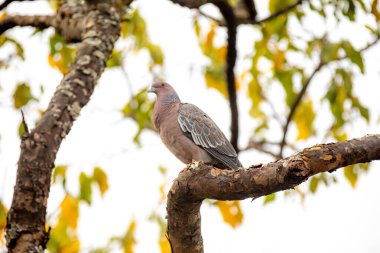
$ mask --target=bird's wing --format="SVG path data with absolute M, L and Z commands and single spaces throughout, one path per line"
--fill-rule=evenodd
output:
M 203 148 L 212 156 L 224 164 L 231 168 L 240 167 L 241 165 L 237 158 L 237 154 L 235 150 L 223 133 L 211 118 L 195 105 L 184 103 L 180 105 L 177 119 L 181 128 L 185 135 L 191 139 L 194 143 Z

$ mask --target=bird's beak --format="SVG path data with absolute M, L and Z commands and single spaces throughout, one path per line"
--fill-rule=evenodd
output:
M 156 93 L 156 89 L 153 87 L 152 87 L 146 92 L 151 93 Z

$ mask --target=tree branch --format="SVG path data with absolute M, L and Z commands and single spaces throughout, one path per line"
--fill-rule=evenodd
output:
M 243 2 L 246 7 L 246 9 L 249 15 L 251 22 L 256 22 L 257 11 L 254 3 L 254 0 L 243 0 Z
M 201 204 L 204 199 L 229 200 L 240 200 L 248 198 L 256 198 L 287 189 L 291 189 L 305 181 L 310 177 L 316 174 L 328 171 L 330 172 L 348 165 L 368 162 L 380 159 L 380 135 L 378 134 L 342 142 L 317 145 L 306 149 L 287 158 L 258 167 L 234 170 L 222 170 L 197 162 L 188 165 L 187 169 L 182 172 L 174 182 L 168 194 L 167 210 L 168 216 L 168 235 L 175 253 L 203 252 L 200 209 Z
M 271 14 L 267 17 L 260 20 L 258 20 L 254 22 L 246 22 L 248 23 L 257 24 L 261 24 L 263 23 L 274 19 L 281 15 L 286 13 L 289 12 L 295 8 L 299 5 L 301 5 L 304 0 L 297 0 L 296 2 L 290 5 L 283 8 L 272 14 Z
M 104 3 L 97 5 L 92 8 L 84 8 L 85 6 L 78 4 L 68 6 L 62 5 L 59 10 L 61 21 L 58 28 L 65 37 L 72 38 L 80 34 L 80 42 L 77 53 L 68 73 L 64 77 L 51 100 L 47 109 L 41 119 L 28 136 L 23 137 L 21 144 L 21 151 L 18 163 L 17 178 L 11 207 L 7 215 L 6 238 L 9 252 L 41 252 L 46 246 L 45 216 L 52 172 L 57 152 L 63 139 L 69 132 L 75 119 L 79 116 L 80 110 L 87 104 L 94 89 L 96 83 L 105 67 L 114 45 L 119 36 L 120 26 L 120 18 L 112 4 L 112 1 L 104 1 Z M 71 21 L 72 15 L 63 15 L 62 11 L 67 11 L 71 9 L 77 13 L 79 9 L 85 9 L 84 15 L 76 18 L 82 20 L 76 28 L 75 36 L 65 34 L 73 32 L 73 27 L 67 26 Z
M 41 29 L 45 29 L 49 27 L 57 27 L 55 16 L 40 15 L 32 16 L 14 15 L 12 16 L 7 16 L 4 18 L 0 20 L 0 35 L 2 34 L 9 29 L 10 29 L 17 26 L 30 26 Z
M 236 42 L 237 29 L 235 15 L 234 17 L 233 9 L 228 3 L 224 1 L 214 0 L 213 3 L 218 7 L 226 22 L 227 26 L 227 43 L 226 66 L 225 70 L 226 74 L 227 92 L 228 90 L 229 99 L 231 114 L 231 143 L 237 152 L 239 152 L 238 143 L 239 128 L 238 111 L 236 95 L 236 89 L 234 69 L 237 57 Z

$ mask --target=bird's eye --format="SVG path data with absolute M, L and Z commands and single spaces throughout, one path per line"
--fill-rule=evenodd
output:
M 164 87 L 164 83 L 161 83 L 161 87 Z

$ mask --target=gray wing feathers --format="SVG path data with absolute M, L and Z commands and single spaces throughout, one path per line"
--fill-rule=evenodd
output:
M 231 168 L 240 167 L 241 165 L 237 158 L 237 154 L 233 147 L 215 123 L 200 109 L 194 105 L 190 104 L 181 104 L 179 110 L 177 119 L 181 129 L 185 134 L 193 140 L 195 144 L 202 147 L 210 154 L 215 158 L 224 164 Z

